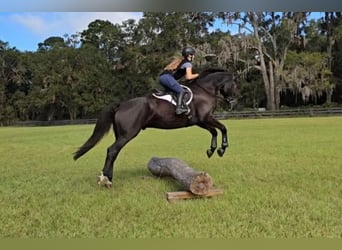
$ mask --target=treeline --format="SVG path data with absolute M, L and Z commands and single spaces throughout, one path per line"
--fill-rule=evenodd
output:
M 242 98 L 239 103 L 239 108 L 255 108 L 263 106 L 270 110 L 277 110 L 284 106 L 325 105 L 329 106 L 342 104 L 342 17 L 340 12 L 324 12 L 321 18 L 313 19 L 310 12 L 226 12 L 214 13 L 180 12 L 166 13 L 146 12 L 139 21 L 129 20 L 116 24 L 103 20 L 95 20 L 88 25 L 87 29 L 75 34 L 67 34 L 62 37 L 50 37 L 39 43 L 35 52 L 21 52 L 7 42 L 0 40 L 0 125 L 11 125 L 16 121 L 94 118 L 105 105 L 111 102 L 117 102 L 149 93 L 152 89 L 158 87 L 157 76 L 172 56 L 179 55 L 182 47 L 189 45 L 196 49 L 195 71 L 207 67 L 222 67 L 238 74 Z M 228 31 L 213 30 L 213 24 L 217 19 L 228 25 Z M 233 23 L 240 28 L 236 32 L 232 32 Z M 226 108 L 222 103 L 221 108 Z

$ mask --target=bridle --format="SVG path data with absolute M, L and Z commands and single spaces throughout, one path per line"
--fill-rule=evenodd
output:
M 201 86 L 200 84 L 196 84 L 197 88 L 198 87 L 202 90 L 207 94 L 217 99 L 220 99 L 225 101 L 229 103 L 230 104 L 234 102 L 236 102 L 236 98 L 229 96 L 230 97 L 225 97 L 220 93 L 221 91 L 219 90 L 218 92 L 221 94 L 214 93 L 216 94 L 214 94 L 210 92 L 206 89 Z

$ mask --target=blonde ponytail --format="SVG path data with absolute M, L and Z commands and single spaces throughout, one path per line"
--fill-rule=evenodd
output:
M 182 62 L 183 58 L 179 57 L 173 57 L 173 60 L 170 62 L 172 63 L 170 63 L 164 67 L 164 70 L 168 70 L 173 71 L 177 69 L 181 62 Z

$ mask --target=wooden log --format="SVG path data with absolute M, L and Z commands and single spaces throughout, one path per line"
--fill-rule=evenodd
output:
M 166 193 L 166 199 L 171 202 L 179 200 L 203 197 L 211 197 L 223 194 L 223 190 L 221 189 L 210 189 L 207 194 L 199 196 L 200 195 L 195 195 L 192 193 L 188 191 L 169 192 Z
M 148 163 L 148 168 L 152 174 L 158 177 L 163 177 L 168 176 L 172 177 L 178 181 L 186 190 L 196 195 L 206 195 L 209 191 L 213 185 L 212 178 L 206 173 L 201 171 L 197 171 L 193 169 L 187 164 L 183 161 L 179 159 L 175 158 L 163 158 L 153 157 Z

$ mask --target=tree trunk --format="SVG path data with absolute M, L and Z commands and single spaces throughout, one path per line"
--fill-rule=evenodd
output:
M 269 61 L 269 93 L 270 99 L 268 100 L 270 103 L 270 105 L 269 106 L 272 111 L 276 109 L 275 94 L 275 87 L 274 70 L 272 61 Z
M 199 195 L 206 195 L 209 191 L 213 184 L 211 177 L 207 173 L 195 170 L 188 166 L 186 163 L 179 159 L 173 158 L 161 158 L 153 157 L 148 163 L 148 168 L 152 174 L 158 177 L 163 177 L 168 176 L 172 177 L 178 181 L 186 190 L 194 194 Z

